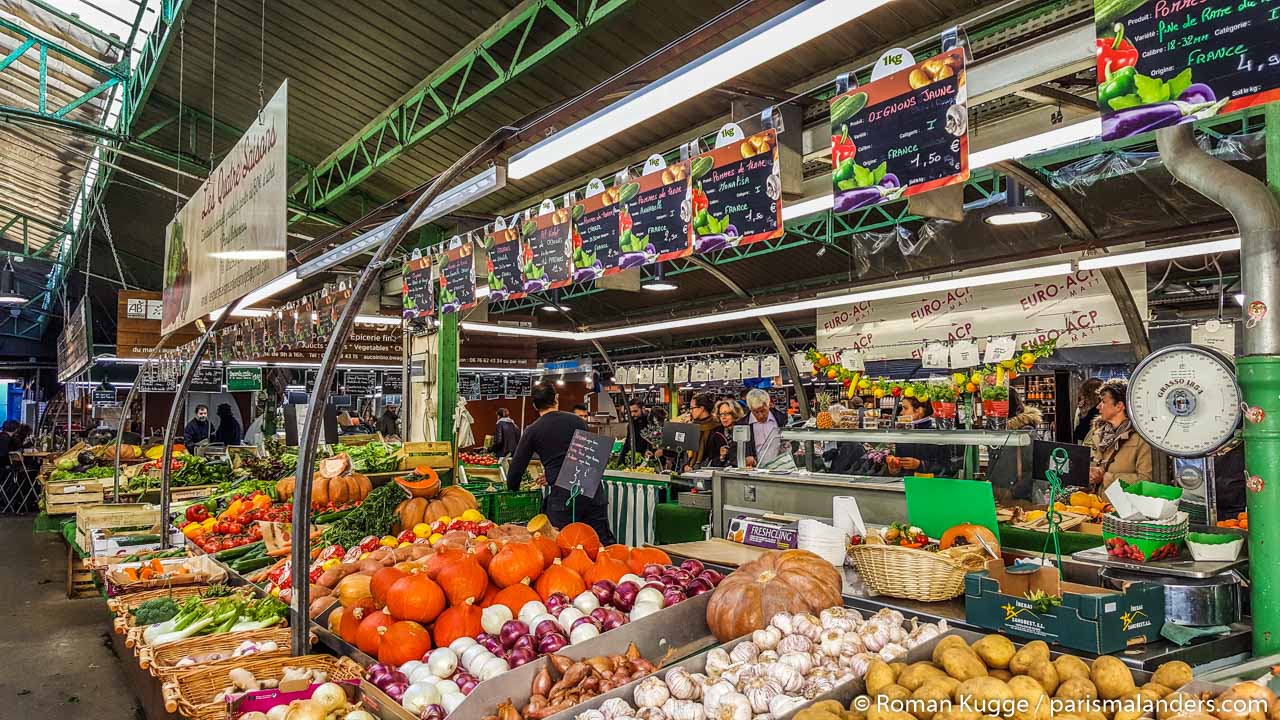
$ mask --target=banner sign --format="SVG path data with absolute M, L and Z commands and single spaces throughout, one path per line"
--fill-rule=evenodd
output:
M 834 212 L 845 213 L 965 181 L 969 179 L 965 54 L 959 47 L 830 99 Z
M 689 162 L 683 162 L 649 173 L 623 186 L 618 193 L 623 206 L 619 221 L 621 255 L 618 265 L 624 269 L 687 256 L 692 253 L 689 210 L 685 204 L 691 194 L 688 174 Z
M 1121 344 L 1129 342 L 1120 313 L 1100 272 L 1082 270 L 1061 278 L 1045 278 L 998 285 L 963 288 L 917 296 L 868 301 L 820 309 L 817 313 L 817 348 L 823 351 L 854 349 L 868 360 L 920 358 L 926 343 L 944 343 L 950 346 L 971 340 L 1015 335 L 1018 346 L 1056 338 L 1058 348 Z M 1143 265 L 1120 269 L 1144 318 L 1146 314 L 1146 273 Z
M 420 258 L 407 260 L 402 270 L 403 317 L 407 319 L 423 318 L 432 315 L 435 310 L 435 288 L 433 273 L 432 260 L 429 255 Z
M 237 392 L 260 391 L 262 387 L 262 369 L 257 367 L 226 367 L 226 384 L 228 392 Z
M 476 303 L 475 285 L 476 281 L 472 246 L 470 242 L 464 242 L 461 246 L 448 251 L 445 255 L 439 274 L 440 289 L 439 294 L 439 309 L 441 313 L 459 312 L 472 308 Z
M 573 282 L 586 282 L 621 271 L 619 261 L 622 251 L 620 245 L 619 188 L 615 186 L 605 189 L 600 179 L 593 179 L 587 186 L 587 197 L 573 207 L 574 224 Z
M 92 340 L 91 336 L 92 326 L 89 319 L 89 306 L 83 296 L 75 309 L 64 321 L 64 327 L 57 340 L 58 378 L 59 382 L 65 382 L 88 366 L 91 361 Z
M 243 136 L 167 227 L 164 269 L 162 334 L 168 333 L 233 302 L 285 272 L 287 265 L 287 85 L 285 81 Z
M 691 193 L 692 227 L 695 252 L 704 253 L 780 237 L 783 232 L 780 169 L 776 129 L 769 129 L 744 139 L 719 147 L 694 159 L 689 167 L 693 185 Z
M 486 260 L 487 275 L 486 282 L 489 289 L 488 299 L 491 303 L 504 300 L 512 300 L 524 297 L 521 255 L 521 245 L 516 229 L 496 229 L 483 240 L 488 254 Z
M 1095 10 L 1098 104 L 1103 117 L 1103 140 L 1112 140 L 1280 100 L 1280 11 L 1273 0 L 1239 0 L 1211 3 L 1206 0 L 1123 2 L 1095 0 Z
M 552 212 L 539 215 L 524 223 L 521 230 L 523 291 L 527 293 L 535 293 L 568 285 L 572 281 L 573 255 L 572 226 L 570 209 L 557 209 Z

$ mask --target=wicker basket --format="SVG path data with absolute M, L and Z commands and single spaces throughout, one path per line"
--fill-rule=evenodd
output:
M 141 646 L 138 651 L 138 661 L 141 668 L 149 671 L 154 676 L 164 679 L 170 674 L 200 667 L 209 667 L 224 663 L 235 663 L 243 659 L 284 656 L 290 654 L 291 632 L 288 627 L 275 627 L 267 629 L 237 632 L 205 637 L 197 637 L 159 646 Z M 279 648 L 274 651 L 256 653 L 245 658 L 230 658 L 230 654 L 245 641 L 263 642 L 275 641 Z M 176 666 L 177 662 L 188 655 L 220 652 L 226 657 L 222 660 L 196 665 Z
M 875 543 L 850 546 L 847 555 L 869 590 L 880 595 L 930 602 L 952 599 L 963 593 L 965 576 L 968 572 L 982 569 L 985 565 L 983 557 L 978 551 L 955 549 L 939 552 Z
M 216 664 L 173 673 L 163 684 L 162 691 L 166 712 L 178 713 L 187 720 L 224 720 L 227 716 L 227 703 L 209 701 L 229 684 L 228 673 L 230 665 Z M 260 679 L 279 678 L 286 666 L 325 670 L 330 680 L 358 679 L 364 676 L 364 669 L 350 658 L 315 654 L 304 656 L 263 658 L 255 656 L 238 659 L 234 666 L 244 668 Z
M 142 628 L 136 625 L 135 616 L 127 612 L 118 616 L 113 621 L 113 627 L 116 633 L 126 635 L 126 646 L 131 648 L 142 644 Z M 219 601 L 225 599 L 224 597 L 202 599 L 201 604 L 208 606 L 215 604 Z M 175 596 L 174 601 L 180 603 L 199 593 L 192 593 L 186 597 L 180 598 Z M 202 587 L 198 589 L 202 591 L 206 588 Z M 247 593 L 239 593 L 247 597 Z M 160 597 L 165 596 L 162 592 Z
M 201 594 L 209 586 L 181 586 L 177 587 L 143 591 L 108 599 L 108 607 L 119 616 L 127 615 L 135 608 L 146 601 L 159 598 L 170 597 L 179 603 L 189 597 Z

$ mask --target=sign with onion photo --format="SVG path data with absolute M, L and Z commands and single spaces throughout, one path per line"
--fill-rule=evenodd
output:
M 783 232 L 780 170 L 776 129 L 768 129 L 745 138 L 736 124 L 729 124 L 717 134 L 716 148 L 693 159 L 690 166 L 691 186 L 691 226 L 694 252 L 705 253 L 780 237 Z
M 646 169 L 653 169 L 636 180 L 623 185 L 619 192 L 619 201 L 623 206 L 619 214 L 620 250 L 619 267 L 625 269 L 686 256 L 693 252 L 689 229 L 692 203 L 687 161 L 664 167 L 664 161 L 660 155 L 654 155 L 646 164 Z
M 1280 5 L 1273 0 L 1237 0 L 1233 2 L 1122 0 L 1095 0 L 1095 14 L 1098 102 L 1103 118 L 1103 140 L 1130 137 L 1165 127 L 1192 122 L 1280 99 Z
M 588 282 L 620 271 L 619 261 L 622 251 L 619 242 L 620 187 L 616 185 L 606 188 L 601 180 L 595 178 L 587 184 L 585 198 L 574 205 L 571 213 L 574 221 L 573 232 L 573 283 Z
M 440 313 L 459 312 L 473 307 L 476 303 L 475 284 L 476 280 L 472 244 L 465 241 L 461 246 L 446 252 L 439 272 L 440 286 L 438 302 Z
M 958 47 L 831 98 L 830 105 L 834 212 L 847 213 L 969 180 L 965 52 Z
M 488 301 L 493 302 L 523 298 L 527 295 L 523 290 L 522 259 L 522 249 L 517 230 L 503 226 L 495 226 L 492 232 L 485 236 L 484 242 L 487 252 L 486 262 L 487 274 L 486 282 L 489 289 Z
M 567 208 L 554 209 L 554 203 L 548 200 L 543 202 L 543 207 L 537 216 L 526 221 L 521 228 L 522 263 L 523 289 L 524 293 L 535 293 L 568 285 L 572 279 L 572 233 L 571 210 Z

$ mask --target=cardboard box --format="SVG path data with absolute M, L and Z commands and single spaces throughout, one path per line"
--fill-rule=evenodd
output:
M 966 621 L 970 624 L 1011 635 L 1044 640 L 1049 643 L 1099 654 L 1118 652 L 1130 646 L 1158 640 L 1165 617 L 1164 588 L 1152 583 L 1134 583 L 1124 592 L 1060 581 L 1057 568 L 1041 567 L 1030 573 L 1010 573 L 1000 560 L 989 562 L 986 570 L 969 573 L 965 580 Z M 1045 613 L 1037 612 L 1025 594 L 1035 590 L 1062 597 L 1062 604 Z
M 796 549 L 798 541 L 798 523 L 773 521 L 741 514 L 730 520 L 726 536 L 729 540 L 743 544 L 770 549 Z

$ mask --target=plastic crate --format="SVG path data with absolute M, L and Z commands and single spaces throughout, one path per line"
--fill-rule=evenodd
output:
M 501 492 L 490 495 L 490 510 L 488 517 L 497 524 L 514 523 L 526 523 L 541 511 L 542 501 L 542 493 L 538 490 L 532 491 Z

